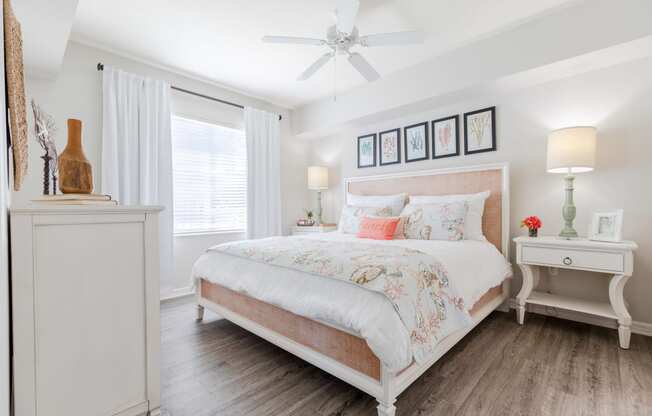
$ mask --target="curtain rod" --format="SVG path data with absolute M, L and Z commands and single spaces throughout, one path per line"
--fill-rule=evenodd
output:
M 242 109 L 246 108 L 243 105 L 239 104 L 213 97 L 203 94 L 195 92 L 171 85 L 171 89 L 191 95 L 217 102 Z M 105 66 L 101 62 L 97 64 L 97 71 L 103 71 Z M 282 120 L 282 116 L 279 114 L 279 120 Z

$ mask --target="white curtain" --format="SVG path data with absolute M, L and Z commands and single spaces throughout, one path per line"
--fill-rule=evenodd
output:
M 160 273 L 162 290 L 173 278 L 173 219 L 171 129 L 170 86 L 165 82 L 144 77 L 105 66 L 103 73 L 103 117 L 101 183 L 102 192 L 110 195 L 124 205 L 160 205 L 166 208 L 160 215 L 160 228 L 159 233 L 161 268 Z
M 247 238 L 253 239 L 281 235 L 280 148 L 280 123 L 277 114 L 247 107 L 244 111 L 248 172 L 247 185 Z

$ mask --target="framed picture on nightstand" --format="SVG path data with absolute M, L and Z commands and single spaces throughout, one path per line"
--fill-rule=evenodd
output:
M 589 239 L 597 241 L 620 242 L 622 238 L 623 210 L 621 209 L 608 212 L 604 212 L 594 213 L 592 219 L 589 234 Z

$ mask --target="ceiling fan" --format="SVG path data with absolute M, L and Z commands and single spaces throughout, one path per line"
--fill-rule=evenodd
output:
M 262 41 L 267 43 L 312 45 L 329 47 L 329 51 L 312 64 L 298 77 L 299 81 L 307 80 L 328 62 L 338 54 L 347 56 L 349 62 L 367 81 L 372 82 L 381 77 L 376 70 L 359 52 L 352 52 L 351 48 L 358 46 L 366 47 L 395 46 L 422 43 L 424 39 L 422 31 L 410 31 L 375 34 L 360 36 L 354 24 L 359 10 L 360 0 L 337 0 L 335 14 L 336 24 L 327 29 L 326 39 L 282 36 L 263 36 Z

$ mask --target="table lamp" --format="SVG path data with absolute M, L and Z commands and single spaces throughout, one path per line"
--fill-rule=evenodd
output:
M 318 201 L 317 210 L 317 223 L 319 226 L 322 222 L 322 214 L 321 191 L 328 189 L 328 168 L 319 166 L 312 166 L 308 168 L 308 190 L 317 190 L 317 197 Z
M 553 173 L 565 173 L 565 201 L 562 211 L 564 227 L 558 236 L 565 238 L 575 238 L 579 235 L 573 227 L 573 221 L 576 215 L 576 208 L 573 201 L 573 190 L 574 174 L 592 171 L 595 164 L 596 142 L 596 127 L 570 127 L 553 131 L 548 135 L 547 150 L 547 171 Z

